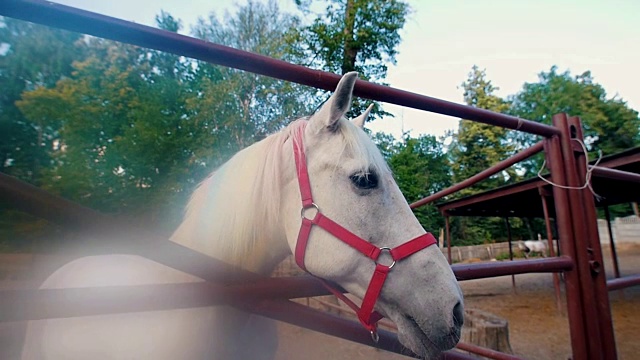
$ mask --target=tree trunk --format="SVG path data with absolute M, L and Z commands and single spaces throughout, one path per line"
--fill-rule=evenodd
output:
M 491 349 L 509 354 L 513 354 L 509 339 L 508 321 L 493 314 L 475 309 L 467 309 L 465 312 L 465 318 L 461 341 L 467 343 Z
M 523 220 L 526 225 L 527 229 L 529 233 L 529 237 L 532 241 L 533 240 L 537 239 L 534 234 L 533 228 L 531 223 L 531 219 L 529 218 L 523 218 Z
M 355 70 L 355 64 L 358 51 L 354 43 L 354 38 L 355 18 L 357 10 L 354 5 L 354 0 L 347 0 L 345 8 L 345 27 L 343 32 L 344 36 L 344 53 L 342 66 L 341 69 L 343 75 L 351 71 Z

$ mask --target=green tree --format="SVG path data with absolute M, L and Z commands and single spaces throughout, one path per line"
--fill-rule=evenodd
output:
M 514 150 L 514 145 L 509 141 L 506 129 L 498 127 L 465 120 L 460 120 L 458 131 L 453 134 L 449 152 L 454 183 L 460 182 L 486 169 L 511 155 Z M 454 244 L 459 245 L 475 244 L 495 241 L 504 236 L 505 231 L 503 218 L 483 218 L 455 217 L 451 224 L 451 231 Z M 466 81 L 462 85 L 464 100 L 468 105 L 497 112 L 505 113 L 510 105 L 494 93 L 500 88 L 493 85 L 491 81 L 487 79 L 485 70 L 481 70 L 478 66 L 473 66 Z M 516 180 L 517 176 L 514 169 L 510 169 L 484 180 L 472 187 L 461 190 L 454 196 L 465 196 L 497 187 Z
M 465 120 L 460 120 L 458 131 L 454 134 L 450 149 L 454 182 L 460 182 L 482 171 L 507 157 L 513 152 L 514 148 L 507 138 L 507 129 Z M 464 92 L 464 100 L 468 105 L 497 112 L 506 112 L 510 105 L 494 93 L 500 88 L 493 85 L 491 81 L 486 79 L 486 72 L 474 66 L 467 79 L 462 85 Z M 510 179 L 515 179 L 515 173 L 512 169 L 502 174 L 499 174 L 459 193 L 461 195 L 468 195 L 476 192 L 493 188 L 504 184 Z
M 308 112 L 306 93 L 295 85 L 230 69 L 183 59 L 177 56 L 100 39 L 89 39 L 87 43 L 86 57 L 74 63 L 72 75 L 60 81 L 52 89 L 42 88 L 25 92 L 18 104 L 27 119 L 45 118 L 59 126 L 59 140 L 54 152 L 54 164 L 43 186 L 66 197 L 104 211 L 126 214 L 157 222 L 171 214 L 170 209 L 176 209 L 173 219 L 178 219 L 190 190 L 205 176 L 235 152 L 283 126 L 287 117 L 302 116 Z M 200 22 L 193 32 L 208 40 L 288 60 L 287 31 L 296 24 L 296 19 L 279 13 L 275 1 L 266 5 L 250 2 L 232 15 L 227 14 L 222 22 L 214 16 Z M 170 31 L 179 31 L 180 22 L 164 11 L 156 19 L 159 26 Z M 163 221 L 168 229 L 172 223 Z
M 177 57 L 100 39 L 90 39 L 87 43 L 86 57 L 74 63 L 72 76 L 59 81 L 54 88 L 40 88 L 24 93 L 17 103 L 23 114 L 30 120 L 45 118 L 58 124 L 59 139 L 53 153 L 54 164 L 43 181 L 43 187 L 69 198 L 104 211 L 123 213 L 155 209 L 166 200 L 166 191 L 178 191 L 175 170 L 183 167 L 190 155 L 185 146 L 191 136 L 189 125 L 184 116 L 185 81 L 191 68 Z M 169 24 L 171 19 L 164 13 L 158 20 Z
M 594 81 L 591 73 L 587 71 L 573 77 L 569 71 L 559 72 L 555 65 L 548 71 L 538 74 L 538 82 L 524 84 L 522 90 L 510 98 L 511 106 L 509 112 L 515 116 L 547 124 L 551 124 L 552 115 L 564 112 L 573 116 L 580 116 L 583 125 L 586 144 L 592 160 L 597 157 L 597 150 L 601 150 L 605 156 L 640 145 L 640 118 L 637 111 L 629 107 L 625 101 L 617 96 L 608 97 L 603 87 Z M 534 176 L 542 166 L 543 156 L 539 155 L 529 161 L 523 162 L 521 167 L 525 172 L 525 176 L 529 177 Z M 611 207 L 611 211 L 614 216 L 625 216 L 633 213 L 631 206 L 627 204 Z M 519 143 L 522 147 L 531 145 L 536 139 L 532 136 L 524 134 L 513 134 L 514 141 Z
M 397 47 L 401 40 L 400 31 L 403 27 L 410 10 L 406 2 L 395 0 L 329 0 L 324 13 L 318 15 L 311 24 L 301 29 L 296 40 L 302 44 L 302 49 L 310 59 L 307 66 L 335 73 L 342 74 L 356 70 L 364 80 L 382 83 L 386 77 L 389 64 L 396 64 Z M 353 117 L 363 112 L 368 104 L 356 98 L 348 116 Z M 295 0 L 301 10 L 309 12 L 311 0 Z M 371 113 L 379 116 L 388 114 L 382 111 L 378 102 Z
M 40 186 L 43 181 L 43 175 L 52 166 L 51 153 L 58 137 L 58 123 L 44 112 L 31 119 L 25 117 L 16 105 L 24 91 L 51 88 L 60 80 L 70 75 L 72 70 L 71 63 L 83 53 L 81 35 L 9 18 L 0 17 L 0 171 Z M 47 236 L 50 240 L 57 228 L 43 221 L 0 204 L 0 251 L 32 251 L 38 237 Z
M 401 191 L 409 203 L 417 201 L 429 195 L 437 192 L 451 185 L 450 164 L 442 141 L 431 135 L 423 135 L 415 138 L 405 134 L 402 140 L 398 142 L 390 135 L 382 133 L 376 133 L 372 138 L 387 160 Z M 416 217 L 427 230 L 436 233 L 444 226 L 443 218 L 434 204 L 429 204 L 415 210 Z
M 589 71 L 573 77 L 568 70 L 559 74 L 557 67 L 553 66 L 549 71 L 540 73 L 538 83 L 525 83 L 521 91 L 509 99 L 511 103 L 509 112 L 515 116 L 547 124 L 551 124 L 552 115 L 564 112 L 574 116 L 580 116 L 583 123 L 585 139 L 589 150 L 602 150 L 606 156 L 632 147 L 640 144 L 640 120 L 638 112 L 628 107 L 625 101 L 617 97 L 607 98 L 606 90 L 594 81 Z M 536 140 L 531 136 L 520 135 L 517 139 L 524 147 L 531 144 Z M 538 170 L 541 159 L 528 168 L 530 175 Z
M 393 135 L 382 132 L 377 132 L 374 134 L 370 134 L 372 140 L 376 145 L 381 152 L 387 163 L 395 153 L 397 149 L 397 140 Z M 366 128 L 364 128 L 366 132 L 370 131 Z
M 227 139 L 226 153 L 231 154 L 261 138 L 280 129 L 292 119 L 308 114 L 312 110 L 310 96 L 315 90 L 295 84 L 237 70 L 198 62 L 195 78 L 195 85 L 200 91 L 189 102 L 190 110 L 197 122 L 208 127 L 212 119 L 216 119 L 219 132 L 224 132 Z M 302 62 L 301 54 L 290 46 L 295 30 L 299 25 L 299 18 L 281 12 L 276 2 L 272 0 L 265 4 L 252 1 L 238 8 L 235 14 L 225 13 L 221 20 L 214 12 L 206 20 L 200 18 L 193 31 L 195 36 L 205 40 L 243 50 L 295 63 Z
M 405 136 L 402 142 L 397 145 L 396 151 L 389 161 L 390 166 L 393 170 L 396 181 L 408 202 L 414 202 L 446 188 L 451 185 L 451 168 L 442 141 L 431 135 L 423 135 L 416 138 Z M 436 234 L 444 225 L 444 219 L 433 202 L 416 209 L 415 213 L 417 218 L 427 230 Z
M 17 104 L 28 119 L 47 118 L 60 124 L 60 144 L 54 154 L 55 164 L 50 175 L 43 186 L 68 198 L 86 203 L 104 210 L 111 209 L 105 202 L 108 198 L 117 201 L 122 200 L 118 193 L 124 188 L 115 184 L 120 181 L 134 180 L 126 168 L 126 176 L 120 178 L 117 172 L 121 165 L 115 150 L 116 144 L 128 125 L 134 122 L 129 111 L 140 84 L 144 83 L 136 67 L 130 65 L 132 61 L 141 55 L 138 49 L 131 47 L 93 38 L 90 45 L 90 54 L 87 59 L 77 62 L 74 66 L 75 70 L 72 77 L 61 81 L 52 89 L 41 88 L 23 94 L 23 98 Z
M 0 171 L 33 183 L 38 184 L 41 170 L 49 166 L 49 155 L 56 137 L 57 127 L 44 116 L 35 117 L 30 120 L 24 117 L 15 104 L 23 92 L 43 88 L 51 88 L 61 79 L 70 75 L 72 70 L 71 63 L 81 55 L 83 50 L 82 44 L 78 42 L 82 35 L 9 18 L 0 17 L 0 71 L 0 135 Z

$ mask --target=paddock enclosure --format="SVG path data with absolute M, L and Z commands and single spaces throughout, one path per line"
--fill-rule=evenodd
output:
M 118 241 L 92 243 L 91 252 L 104 254 L 127 251 L 207 280 L 203 283 L 133 286 L 129 287 L 52 290 L 0 290 L 0 321 L 6 322 L 127 312 L 185 308 L 227 304 L 249 312 L 353 341 L 406 355 L 393 332 L 380 330 L 378 345 L 373 343 L 369 334 L 359 323 L 315 310 L 289 300 L 330 294 L 323 285 L 311 276 L 268 278 L 234 268 L 220 261 L 173 243 L 150 232 L 122 222 L 56 196 L 7 175 L 0 174 L 0 198 L 14 208 L 80 232 L 91 232 L 98 239 L 113 239 L 117 228 Z M 616 359 L 617 355 L 608 291 L 640 284 L 640 274 L 606 281 L 603 265 L 603 256 L 598 234 L 595 200 L 589 189 L 570 189 L 583 186 L 588 170 L 593 176 L 640 183 L 640 175 L 598 166 L 586 166 L 584 150 L 578 143 L 583 137 L 580 119 L 562 114 L 553 115 L 552 126 L 358 80 L 355 85 L 354 96 L 405 106 L 538 135 L 541 139 L 538 143 L 458 184 L 412 204 L 412 208 L 425 205 L 472 185 L 540 152 L 544 152 L 549 173 L 548 179 L 555 184 L 548 195 L 553 198 L 553 209 L 558 229 L 560 256 L 531 260 L 474 264 L 453 264 L 452 268 L 459 281 L 525 273 L 564 273 L 567 313 L 573 359 Z M 171 53 L 326 90 L 334 90 L 340 76 L 142 25 L 40 0 L 5 0 L 0 3 L 0 15 Z M 461 343 L 457 348 L 497 359 L 515 357 Z M 467 359 L 472 357 L 452 349 L 442 355 L 448 359 Z M 80 251 L 77 256 L 89 255 Z

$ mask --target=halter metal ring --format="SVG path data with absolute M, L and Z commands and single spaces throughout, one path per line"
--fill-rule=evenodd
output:
M 375 330 L 371 330 L 370 332 L 373 342 L 377 344 L 379 341 L 379 335 L 377 331 Z
M 304 219 L 312 220 L 314 219 L 310 218 L 305 217 L 305 215 L 306 211 L 313 208 L 316 210 L 316 214 L 321 212 L 317 204 L 313 203 L 309 204 L 311 205 L 303 206 L 301 209 L 300 215 L 301 213 L 301 218 Z
M 389 270 L 394 267 L 394 266 L 396 263 L 396 261 L 391 254 L 391 248 L 387 247 L 381 247 L 379 248 L 381 252 L 380 255 L 382 255 L 382 252 L 387 251 L 391 257 L 392 257 L 393 261 L 390 265 L 381 264 L 377 259 L 375 260 L 376 264 L 380 265 L 387 266 Z M 378 258 L 379 260 L 379 257 Z

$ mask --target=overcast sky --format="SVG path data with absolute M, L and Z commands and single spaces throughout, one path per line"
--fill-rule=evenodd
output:
M 534 1 L 492 0 L 451 0 L 447 1 L 425 0 L 421 1 L 408 1 L 414 10 L 404 27 L 396 66 L 390 67 L 387 81 L 391 86 L 455 102 L 462 102 L 462 92 L 459 88 L 474 64 L 486 69 L 488 78 L 500 89 L 497 95 L 506 96 L 518 92 L 524 83 L 536 81 L 538 72 L 549 70 L 552 65 L 557 65 L 560 71 L 570 70 L 574 76 L 590 69 L 596 82 L 602 84 L 610 97 L 617 95 L 627 101 L 632 108 L 640 110 L 640 77 L 638 73 L 640 64 L 640 0 L 538 0 Z M 236 3 L 243 4 L 245 0 L 113 0 L 107 1 L 85 0 L 54 0 L 60 3 L 148 25 L 154 25 L 154 16 L 162 9 L 181 19 L 187 32 L 196 19 L 213 11 L 222 14 L 226 10 L 233 11 Z M 420 133 L 442 135 L 446 130 L 457 128 L 457 119 L 409 109 L 386 105 L 385 109 L 395 114 L 397 118 L 378 120 L 370 125 L 374 130 L 381 130 L 400 136 L 402 129 L 409 130 L 415 135 Z M 280 0 L 281 10 L 295 11 L 294 0 Z

